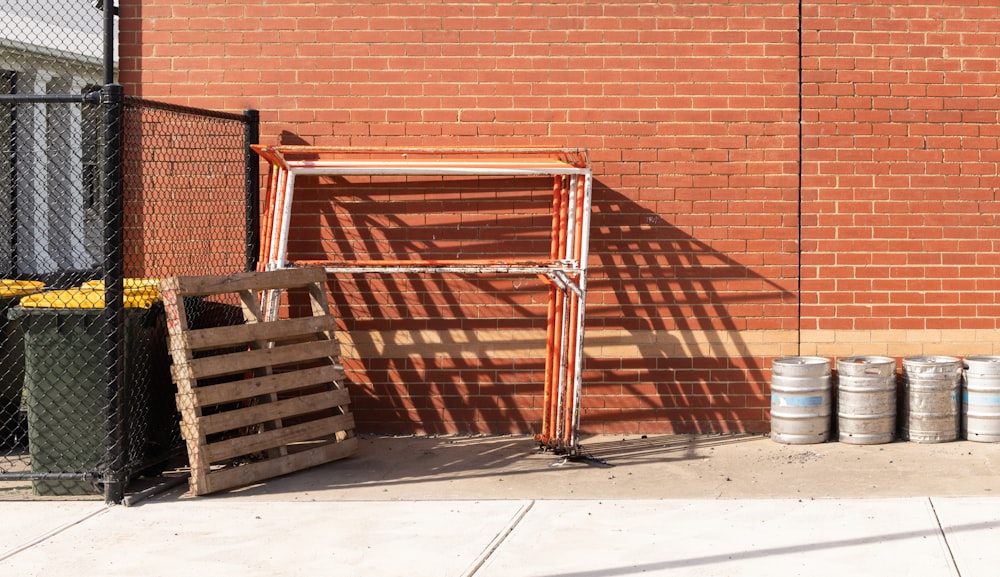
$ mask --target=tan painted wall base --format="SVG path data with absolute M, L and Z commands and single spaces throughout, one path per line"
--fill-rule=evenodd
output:
M 801 354 L 829 357 L 841 357 L 867 355 L 877 355 L 893 357 L 904 357 L 920 355 L 944 355 L 960 357 L 1000 354 L 1000 330 L 924 330 L 844 331 L 833 331 L 823 330 L 802 332 Z
M 773 357 L 799 354 L 795 331 L 641 331 L 587 330 L 585 338 L 585 355 L 589 358 L 649 358 L 680 357 L 693 358 L 748 357 Z M 393 358 L 404 358 L 409 356 L 457 358 L 483 358 L 544 357 L 545 332 L 541 330 L 515 331 L 509 330 L 487 331 L 423 331 L 376 331 L 343 333 L 339 334 L 345 358 L 363 358 L 373 356 Z
M 1000 354 L 1000 330 L 925 330 L 835 331 L 826 330 L 792 331 L 640 331 L 589 330 L 586 334 L 585 355 L 589 358 L 689 358 L 815 356 L 835 358 L 864 355 L 880 355 L 894 357 L 929 355 L 971 356 Z M 392 358 L 410 357 L 471 359 L 480 358 L 543 357 L 545 334 L 543 330 L 451 331 L 379 331 L 339 333 L 345 358 L 363 358 L 373 356 Z

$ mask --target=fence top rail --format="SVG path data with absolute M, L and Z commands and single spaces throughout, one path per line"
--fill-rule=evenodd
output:
M 127 104 L 182 114 L 241 122 L 247 122 L 248 118 L 246 113 L 239 114 L 186 106 L 157 101 L 147 100 L 142 98 L 131 96 L 126 96 L 125 100 Z
M 332 147 L 293 145 L 265 146 L 253 145 L 253 149 L 265 160 L 286 170 L 301 174 L 469 174 L 576 174 L 589 172 L 589 158 L 585 149 L 570 148 L 520 147 Z
M 0 102 L 4 102 L 14 104 L 55 103 L 83 103 L 96 104 L 100 103 L 100 93 L 98 92 L 83 94 L 0 94 Z

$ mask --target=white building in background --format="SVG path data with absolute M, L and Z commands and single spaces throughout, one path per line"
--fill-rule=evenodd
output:
M 62 103 L 8 104 L 0 104 L 0 276 L 18 276 L 92 269 L 100 262 L 103 246 L 103 222 L 100 211 L 99 153 L 98 140 L 102 127 L 100 106 Z M 78 95 L 99 89 L 104 80 L 104 14 L 89 0 L 0 0 L 0 93 L 26 95 Z

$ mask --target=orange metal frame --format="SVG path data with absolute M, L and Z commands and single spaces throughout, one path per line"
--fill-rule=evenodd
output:
M 261 269 L 271 270 L 299 266 L 323 266 L 329 274 L 361 272 L 403 273 L 450 272 L 460 274 L 536 274 L 549 284 L 543 393 L 543 419 L 537 440 L 543 447 L 571 454 L 578 453 L 587 267 L 592 193 L 592 174 L 585 149 L 499 147 L 495 148 L 378 148 L 252 145 L 254 149 L 270 168 L 262 218 Z M 551 176 L 553 180 L 551 244 L 549 258 L 499 260 L 491 259 L 327 261 L 305 260 L 287 261 L 287 247 L 295 180 L 299 175 L 412 176 Z M 267 296 L 264 312 L 272 318 L 277 316 L 277 294 Z

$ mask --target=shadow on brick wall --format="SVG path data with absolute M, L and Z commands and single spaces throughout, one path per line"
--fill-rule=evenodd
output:
M 743 338 L 750 318 L 758 323 L 768 306 L 784 305 L 794 312 L 795 294 L 722 252 L 619 193 L 595 181 L 592 219 L 582 428 L 594 433 L 753 432 L 767 431 L 765 358 L 757 353 L 760 343 Z M 331 276 L 332 306 L 344 329 L 345 359 L 359 431 L 382 434 L 535 433 L 541 422 L 547 287 L 540 279 L 503 276 L 369 273 Z M 550 245 L 551 181 L 547 179 L 416 179 L 406 183 L 335 178 L 297 182 L 293 240 L 289 245 L 290 259 L 350 260 L 417 258 L 497 258 L 547 254 Z M 793 326 L 795 318 L 777 321 L 776 327 Z
M 671 215 L 659 215 L 611 188 L 597 185 L 594 192 L 588 311 L 587 365 L 584 428 L 597 432 L 658 433 L 766 432 L 769 428 L 768 352 L 778 345 L 760 341 L 767 338 L 762 329 L 793 331 L 797 326 L 797 293 L 782 284 L 797 286 L 797 279 L 773 279 L 740 262 L 741 255 L 717 250 L 709 240 L 702 240 L 670 222 Z M 764 268 L 774 269 L 764 254 Z M 709 230 L 718 239 L 719 230 Z

